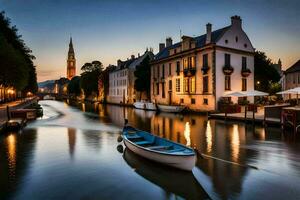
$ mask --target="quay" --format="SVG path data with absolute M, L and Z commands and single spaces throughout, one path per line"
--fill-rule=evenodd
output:
M 5 129 L 6 125 L 9 121 L 14 124 L 17 122 L 17 123 L 21 122 L 20 126 L 21 124 L 22 126 L 25 122 L 24 119 L 19 120 L 21 119 L 19 118 L 24 118 L 24 112 L 26 112 L 25 115 L 27 114 L 27 111 L 31 111 L 33 109 L 23 109 L 24 108 L 30 105 L 35 102 L 37 102 L 37 97 L 30 97 L 32 98 L 28 98 L 11 102 L 4 104 L 0 105 L 0 132 L 1 132 Z M 7 106 L 9 107 L 9 111 L 12 116 L 12 120 L 11 122 L 8 116 Z M 21 111 L 23 110 L 24 110 L 23 114 Z M 33 115 L 29 115 L 30 118 Z M 19 111 L 21 108 L 22 110 L 20 111 Z

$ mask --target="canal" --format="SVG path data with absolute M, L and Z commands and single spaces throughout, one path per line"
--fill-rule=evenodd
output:
M 82 103 L 72 104 L 55 101 L 41 101 L 44 111 L 44 117 L 29 124 L 23 131 L 0 136 L 0 199 L 147 199 L 296 199 L 300 199 L 300 139 L 296 137 L 281 133 L 280 129 L 271 127 L 266 129 L 262 127 L 215 120 L 208 120 L 206 115 L 179 115 L 138 110 L 131 108 L 108 105 L 103 105 Z M 139 157 L 119 145 L 117 140 L 124 122 L 124 118 L 128 119 L 130 124 L 144 130 L 150 131 L 162 137 L 196 148 L 203 154 L 203 158 L 198 158 L 197 164 L 192 173 L 185 172 L 161 166 Z

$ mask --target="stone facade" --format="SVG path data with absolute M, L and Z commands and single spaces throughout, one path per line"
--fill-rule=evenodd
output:
M 129 60 L 125 61 L 118 60 L 118 62 L 115 70 L 109 72 L 109 90 L 107 98 L 108 103 L 122 104 L 126 104 L 130 105 L 134 103 L 139 97 L 137 92 L 135 91 L 134 86 L 135 78 L 134 73 L 137 67 L 148 55 L 152 61 L 154 56 L 152 52 L 150 51 L 146 51 L 143 55 L 136 58 L 133 55 Z
M 287 69 L 284 73 L 282 80 L 282 86 L 283 90 L 294 89 L 292 88 L 300 87 L 300 60 L 298 60 L 298 61 Z M 284 95 L 284 98 L 287 99 L 291 97 L 291 98 L 295 98 L 298 96 L 296 95 Z
M 183 104 L 196 111 L 212 111 L 217 110 L 217 103 L 225 94 L 229 92 L 254 89 L 254 49 L 249 39 L 246 34 L 242 29 L 242 21 L 238 15 L 231 18 L 231 25 L 215 31 L 211 30 L 212 25 L 207 23 L 206 30 L 206 34 L 196 37 L 183 36 L 181 42 L 174 44 L 167 37 L 166 46 L 160 44 L 161 51 L 155 56 L 154 60 L 151 64 L 151 99 L 157 103 L 162 104 Z M 236 103 L 238 99 L 233 97 L 232 102 Z

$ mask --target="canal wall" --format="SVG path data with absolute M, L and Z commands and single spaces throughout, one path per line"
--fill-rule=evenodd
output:
M 15 110 L 17 109 L 21 109 L 26 107 L 33 103 L 38 101 L 37 97 L 33 97 L 33 98 L 22 100 L 1 105 L 0 106 L 0 130 L 1 132 L 3 128 L 7 120 L 8 120 L 7 115 L 7 106 L 9 106 L 9 111 Z

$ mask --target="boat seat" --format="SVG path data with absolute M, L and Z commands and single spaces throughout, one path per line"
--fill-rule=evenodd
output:
M 173 146 L 171 145 L 167 145 L 169 146 L 154 146 L 148 147 L 148 149 L 153 150 L 163 149 L 166 150 L 171 147 Z
M 129 139 L 140 139 L 144 137 L 137 135 L 136 135 L 127 135 L 125 136 Z
M 173 150 L 168 150 L 167 153 L 171 153 L 183 151 L 186 149 L 171 149 Z
M 135 142 L 135 144 L 140 145 L 148 145 L 153 144 L 151 142 L 147 141 L 137 141 L 139 142 Z

